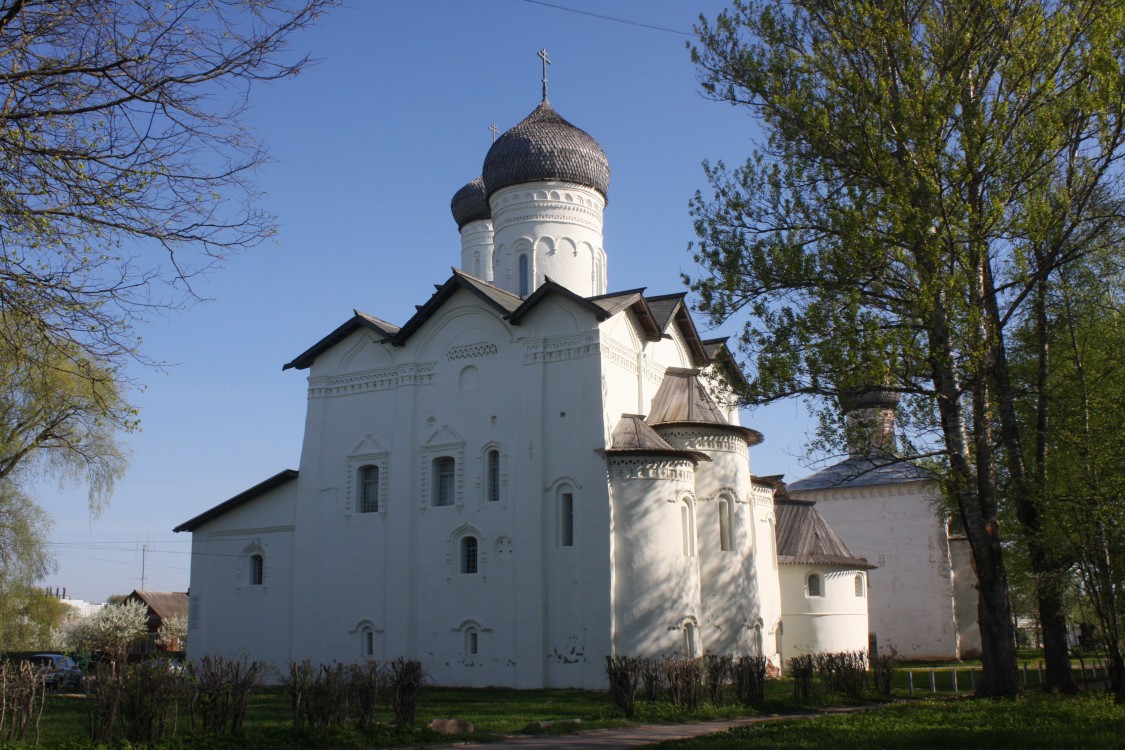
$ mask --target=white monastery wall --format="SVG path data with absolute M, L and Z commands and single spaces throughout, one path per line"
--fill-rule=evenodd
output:
M 193 535 L 189 604 L 188 659 L 196 659 L 206 654 L 237 658 L 247 654 L 258 660 L 279 665 L 287 664 L 290 657 L 290 634 L 289 613 L 293 608 L 292 588 L 294 549 L 294 524 L 298 483 L 294 480 L 272 490 L 253 505 L 237 507 L 200 527 Z M 258 586 L 251 581 L 251 558 L 254 554 L 263 556 L 262 583 Z
M 945 525 L 938 517 L 934 484 L 926 482 L 906 483 L 820 490 L 793 493 L 795 497 L 815 501 L 819 513 L 845 541 L 852 553 L 880 567 L 869 572 L 869 597 L 870 629 L 876 636 L 880 653 L 894 653 L 903 658 L 957 659 L 960 647 L 952 575 L 952 559 Z

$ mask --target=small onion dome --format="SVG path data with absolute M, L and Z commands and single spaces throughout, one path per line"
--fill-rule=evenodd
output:
M 572 182 L 594 189 L 607 198 L 610 175 L 608 160 L 598 143 L 588 134 L 563 118 L 544 100 L 529 116 L 509 130 L 493 143 L 484 161 L 483 177 L 488 197 L 505 187 L 541 180 L 555 180 Z
M 457 191 L 451 200 L 450 209 L 459 229 L 474 221 L 491 219 L 491 215 L 489 205 L 486 197 L 484 182 L 481 177 L 477 177 Z

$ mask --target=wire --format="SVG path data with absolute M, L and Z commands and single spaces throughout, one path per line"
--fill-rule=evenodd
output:
M 678 35 L 696 38 L 694 33 L 654 25 L 628 19 L 620 18 L 572 8 L 538 0 L 523 0 L 526 2 L 559 10 L 594 17 L 600 19 Z

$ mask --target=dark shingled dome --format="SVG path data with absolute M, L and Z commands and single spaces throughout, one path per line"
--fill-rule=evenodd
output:
M 572 182 L 597 190 L 603 197 L 607 197 L 610 173 L 607 157 L 599 145 L 589 134 L 574 126 L 559 115 L 545 100 L 529 116 L 509 130 L 494 142 L 485 159 L 483 173 L 487 197 L 503 188 L 537 180 L 554 180 Z
M 467 224 L 474 221 L 492 218 L 485 191 L 484 181 L 481 177 L 477 177 L 456 192 L 452 199 L 450 208 L 459 230 Z

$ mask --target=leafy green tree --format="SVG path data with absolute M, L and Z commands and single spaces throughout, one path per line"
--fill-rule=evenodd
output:
M 944 464 L 946 490 L 962 520 L 978 573 L 984 670 L 979 695 L 1018 694 L 1013 629 L 999 518 L 1001 476 L 1020 522 L 1037 546 L 1045 524 L 1029 476 L 1007 357 L 1009 330 L 1041 282 L 1083 254 L 1075 239 L 1121 219 L 1115 210 L 1123 142 L 1122 3 L 1117 1 L 909 0 L 899 3 L 739 1 L 712 22 L 701 18 L 693 58 L 700 68 L 704 91 L 717 99 L 754 109 L 767 138 L 742 166 L 705 165 L 713 194 L 693 200 L 701 275 L 689 282 L 712 321 L 748 314 L 741 344 L 751 366 L 744 400 L 757 404 L 796 394 L 832 400 L 857 388 L 884 388 L 903 394 L 916 417 L 912 446 Z M 1050 682 L 1061 690 L 1072 686 L 1066 655 L 1065 623 L 1053 601 L 1039 592 Z M 1040 572 L 1055 573 L 1065 565 L 1043 544 L 1032 557 Z

